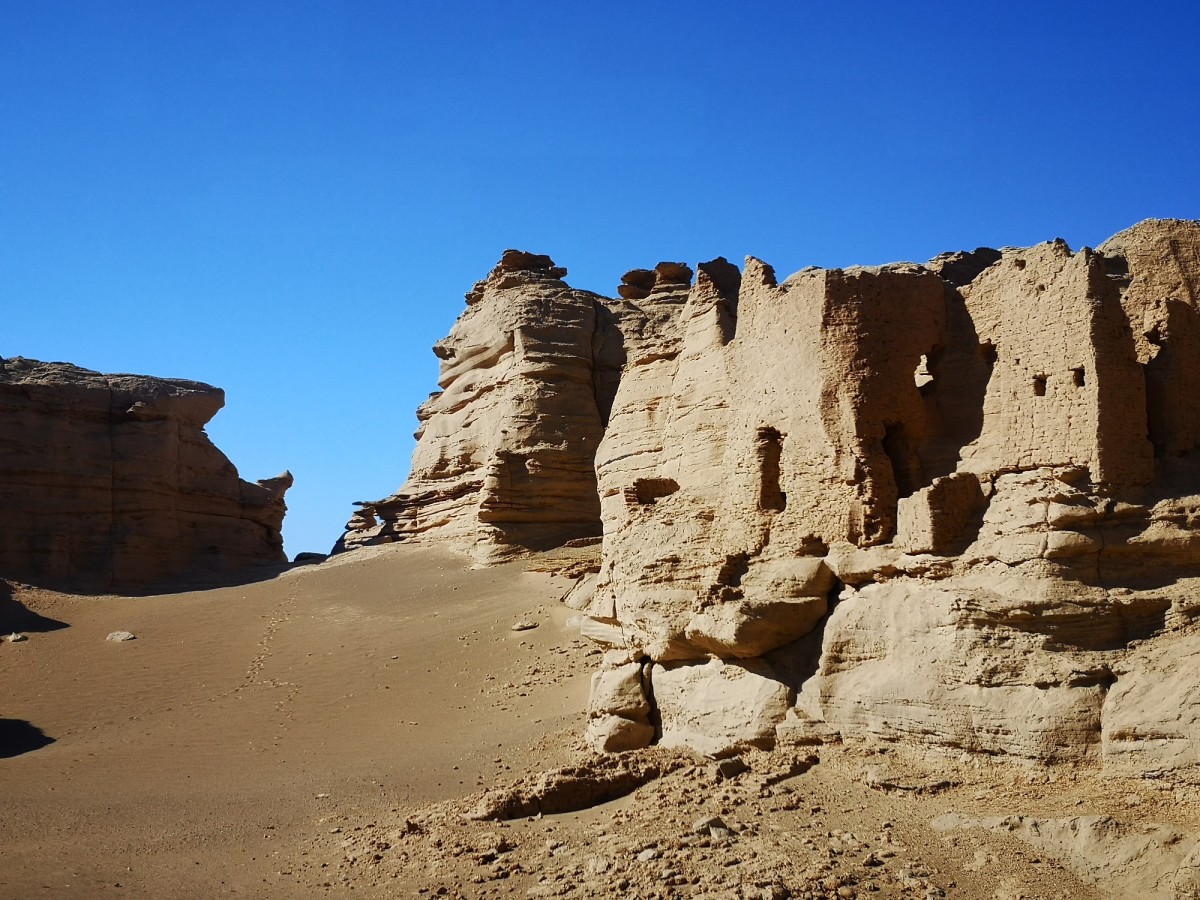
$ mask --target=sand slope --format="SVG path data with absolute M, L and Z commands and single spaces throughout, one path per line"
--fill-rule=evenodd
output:
M 292 851 L 334 808 L 368 810 L 455 796 L 500 772 L 540 737 L 575 726 L 588 689 L 579 648 L 569 657 L 551 650 L 573 644 L 563 624 L 570 611 L 555 603 L 570 582 L 512 567 L 473 571 L 450 554 L 383 547 L 252 585 L 155 597 L 72 597 L 33 591 L 17 592 L 29 609 L 70 627 L 30 634 L 26 643 L 0 643 L 1 718 L 31 723 L 54 742 L 33 752 L 0 759 L 0 897 L 79 895 L 115 892 L 148 896 L 294 896 L 306 860 Z M 134 642 L 108 643 L 105 635 L 122 628 L 138 635 Z M 523 616 L 541 623 L 534 631 L 512 632 L 510 625 Z M 535 660 L 542 674 L 526 675 Z

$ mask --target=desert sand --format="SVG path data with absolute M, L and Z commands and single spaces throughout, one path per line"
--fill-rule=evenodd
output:
M 28 641 L 0 644 L 5 751 L 1 760 L 0 897 L 112 894 L 151 896 L 294 896 L 320 893 L 324 863 L 336 869 L 337 855 L 317 839 L 337 817 L 379 822 L 397 808 L 460 795 L 509 775 L 544 735 L 569 734 L 588 695 L 582 644 L 563 627 L 569 610 L 555 604 L 562 579 L 517 569 L 469 570 L 459 558 L 429 550 L 383 548 L 317 568 L 299 568 L 258 584 L 154 597 L 72 596 L 17 588 L 15 598 L 56 630 L 27 631 Z M 40 729 L 53 743 L 20 755 L 20 721 Z M 538 621 L 539 628 L 515 633 L 509 627 L 522 617 Z M 118 643 L 104 639 L 117 629 L 133 632 L 137 640 Z M 539 757 L 557 758 L 553 740 Z
M 1105 778 L 1084 767 L 1006 767 L 966 757 L 935 770 L 897 754 L 834 746 L 741 753 L 747 772 L 683 750 L 596 756 L 582 740 L 589 681 L 598 653 L 568 624 L 574 612 L 558 602 L 573 581 L 548 573 L 563 562 L 546 556 L 481 570 L 451 552 L 394 545 L 368 548 L 247 585 L 146 597 L 74 596 L 15 586 L 4 605 L 5 627 L 20 627 L 28 640 L 0 643 L 0 680 L 5 685 L 0 766 L 0 897 L 618 896 L 653 897 L 919 896 L 1006 897 L 1174 896 L 1200 827 L 1196 792 L 1161 789 L 1153 780 Z M 578 766 L 581 782 L 601 782 L 613 768 L 653 766 L 667 773 L 626 796 L 576 810 L 489 822 L 471 818 L 505 796 L 537 796 L 540 772 Z M 131 642 L 106 641 L 118 629 L 137 635 Z

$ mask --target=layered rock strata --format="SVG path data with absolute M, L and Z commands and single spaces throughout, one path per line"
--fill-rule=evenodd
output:
M 597 749 L 620 750 L 654 741 L 719 755 L 740 745 L 835 740 L 872 745 L 900 742 L 938 752 L 976 752 L 1018 760 L 1088 763 L 1126 773 L 1167 771 L 1200 781 L 1198 703 L 1184 662 L 1196 653 L 1200 565 L 1200 375 L 1200 222 L 1149 220 L 1092 249 L 1073 251 L 1063 242 L 943 255 L 927 263 L 799 272 L 781 281 L 767 264 L 750 257 L 741 273 L 725 260 L 631 271 L 612 300 L 588 295 L 576 342 L 559 336 L 581 384 L 590 362 L 592 402 L 570 406 L 577 445 L 541 438 L 557 411 L 520 435 L 531 445 L 568 453 L 575 491 L 595 491 L 604 538 L 601 571 L 571 594 L 571 605 L 587 612 L 582 632 L 608 648 L 589 706 L 588 738 Z M 397 535 L 431 530 L 501 543 L 480 515 L 489 453 L 453 451 L 464 424 L 419 449 L 413 492 L 367 509 L 396 513 L 384 525 Z M 572 295 L 546 262 L 496 271 L 469 302 L 504 301 L 503 309 L 519 309 L 526 294 Z M 485 317 L 469 308 L 452 335 L 462 344 L 502 341 Z M 459 509 L 439 508 L 421 485 L 470 484 Z M 541 411 L 542 385 L 527 383 L 516 393 Z M 526 377 L 494 375 L 494 401 Z M 445 402 L 439 398 L 424 412 L 426 442 Z M 594 483 L 580 461 L 590 451 L 595 461 Z
M 290 473 L 253 484 L 240 479 L 234 465 L 209 440 L 203 427 L 225 403 L 222 390 L 197 382 L 130 375 L 106 375 L 65 364 L 13 358 L 0 360 L 0 577 L 75 589 L 139 588 L 191 577 L 226 576 L 259 564 L 285 562 L 280 531 L 285 512 L 284 493 L 292 482 Z
M 433 348 L 440 361 L 439 388 L 418 410 L 419 429 L 409 477 L 397 493 L 385 499 L 360 503 L 337 550 L 396 540 L 438 541 L 459 547 L 485 563 L 602 534 L 593 460 L 625 357 L 614 310 L 621 304 L 568 286 L 562 279 L 566 272 L 548 257 L 508 250 L 493 271 L 466 295 L 467 307 L 448 336 Z

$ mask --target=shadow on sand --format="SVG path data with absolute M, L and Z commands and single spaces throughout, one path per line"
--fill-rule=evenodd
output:
M 88 596 L 107 595 L 127 597 L 143 597 L 211 590 L 269 581 L 305 563 L 280 562 L 249 566 L 232 572 L 200 568 L 176 576 L 145 582 L 114 581 L 103 573 L 85 573 L 57 578 L 27 573 L 12 577 L 29 586 L 72 596 Z M 11 587 L 0 580 L 0 629 L 35 631 L 45 631 L 60 627 L 67 627 L 68 623 L 57 623 L 28 611 L 18 602 L 13 599 Z M 45 627 L 4 625 L 13 609 L 23 610 L 26 614 L 51 624 Z
M 38 728 L 25 720 L 0 718 L 0 759 L 13 757 L 42 748 L 54 742 L 53 738 L 47 736 Z
M 29 609 L 20 602 L 13 598 L 10 586 L 0 580 L 0 634 L 19 632 L 39 633 L 57 630 L 69 627 L 68 623 L 47 617 Z

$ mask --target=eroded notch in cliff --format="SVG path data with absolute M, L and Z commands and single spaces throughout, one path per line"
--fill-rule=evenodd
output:
M 898 497 L 908 497 L 922 486 L 921 465 L 908 434 L 908 430 L 903 422 L 885 423 L 885 432 L 882 442 L 883 449 L 891 464 Z
M 774 512 L 783 511 L 786 507 L 786 494 L 781 487 L 781 461 L 783 445 L 783 435 L 774 427 L 761 427 L 757 432 L 756 454 L 760 476 L 759 497 L 759 510 Z
M 652 505 L 659 499 L 670 495 L 678 491 L 679 485 L 674 479 L 666 478 L 642 478 L 635 481 L 632 491 L 632 499 L 639 505 Z

